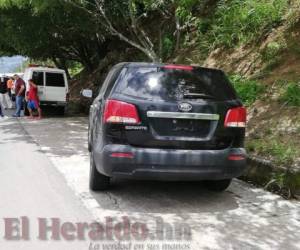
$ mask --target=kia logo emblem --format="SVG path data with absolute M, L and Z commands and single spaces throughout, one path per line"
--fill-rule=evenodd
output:
M 192 106 L 191 104 L 187 103 L 179 103 L 178 106 L 178 108 L 180 111 L 187 112 L 191 111 L 193 107 Z

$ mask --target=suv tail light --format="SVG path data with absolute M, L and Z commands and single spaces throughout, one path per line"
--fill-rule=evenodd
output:
M 136 108 L 135 105 L 120 101 L 116 100 L 108 100 L 106 103 L 104 110 L 104 123 L 111 123 L 132 124 L 138 124 L 140 123 L 140 119 Z
M 224 126 L 227 127 L 235 127 L 242 128 L 246 127 L 246 109 L 243 107 L 237 107 L 239 108 L 235 108 L 228 110 L 225 120 Z

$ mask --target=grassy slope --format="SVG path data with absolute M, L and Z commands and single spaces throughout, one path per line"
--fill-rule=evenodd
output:
M 256 35 L 259 39 L 246 43 L 242 43 L 234 48 L 228 48 L 222 47 L 214 49 L 209 55 L 203 63 L 201 60 L 202 56 L 196 46 L 192 46 L 187 49 L 183 49 L 181 55 L 177 56 L 178 62 L 183 63 L 192 63 L 201 64 L 208 67 L 214 67 L 223 69 L 230 74 L 234 74 L 233 80 L 238 79 L 238 85 L 241 95 L 252 98 L 248 103 L 249 117 L 247 139 L 247 146 L 250 153 L 270 160 L 275 164 L 288 167 L 293 166 L 295 167 L 300 165 L 300 69 L 300 10 L 299 5 L 296 0 L 296 5 L 291 4 L 291 8 L 286 10 L 284 20 L 281 24 L 265 33 L 265 30 Z M 253 83 L 262 88 L 258 90 L 253 91 Z

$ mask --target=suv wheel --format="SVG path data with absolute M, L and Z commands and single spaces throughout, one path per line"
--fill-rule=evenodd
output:
M 208 189 L 213 191 L 220 192 L 224 191 L 230 186 L 232 179 L 226 179 L 224 180 L 214 180 L 206 181 L 206 183 L 205 183 Z
M 91 151 L 90 156 L 90 183 L 89 181 L 90 188 L 91 190 L 96 191 L 104 190 L 108 189 L 108 188 L 110 184 L 110 177 L 100 174 L 96 168 L 96 166 L 94 160 L 93 154 Z
M 92 140 L 90 126 L 89 124 L 88 129 L 88 151 L 91 152 L 92 152 L 92 145 L 91 144 Z

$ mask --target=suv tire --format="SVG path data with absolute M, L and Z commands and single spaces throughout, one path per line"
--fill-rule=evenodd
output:
M 99 191 L 108 189 L 110 185 L 110 177 L 100 174 L 97 169 L 94 160 L 93 154 L 91 151 L 90 156 L 90 176 L 89 185 L 91 190 L 95 191 Z
M 206 181 L 205 183 L 208 189 L 212 191 L 218 192 L 222 192 L 224 191 L 230 186 L 232 179 L 225 179 L 223 180 L 214 180 Z

